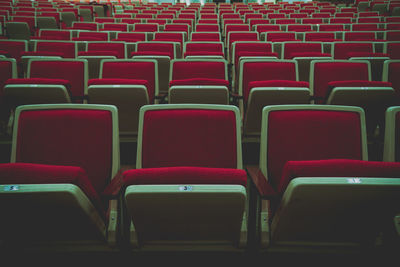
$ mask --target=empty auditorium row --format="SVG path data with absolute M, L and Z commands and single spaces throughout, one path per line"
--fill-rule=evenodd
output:
M 396 253 L 400 247 L 400 32 L 399 1 L 358 1 L 345 5 L 326 1 L 262 3 L 146 3 L 127 1 L 101 1 L 94 3 L 63 1 L 16 1 L 0 0 L 0 124 L 1 148 L 9 144 L 9 158 L 0 164 L 0 208 L 3 215 L 0 221 L 0 250 L 8 252 L 125 252 L 129 254 L 160 251 L 257 253 L 267 256 L 274 252 L 352 254 Z

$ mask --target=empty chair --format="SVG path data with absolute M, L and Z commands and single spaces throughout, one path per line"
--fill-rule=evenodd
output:
M 128 141 L 136 140 L 137 135 L 138 117 L 138 113 L 141 106 L 149 104 L 153 104 L 158 93 L 158 83 L 159 85 L 158 74 L 157 61 L 153 59 L 128 59 L 124 60 L 120 59 L 106 59 L 101 62 L 101 69 L 99 79 L 91 79 L 88 83 L 88 102 L 92 104 L 111 104 L 117 106 L 118 109 L 119 125 L 121 140 Z
M 260 39 L 259 33 L 255 31 L 243 31 L 245 32 L 239 31 L 230 31 L 225 39 L 225 46 L 227 50 L 227 57 L 230 58 L 231 58 L 231 54 L 232 44 L 237 41 L 259 41 Z
M 339 42 L 333 43 L 332 50 L 332 54 L 335 59 L 341 59 L 364 60 L 368 60 L 371 64 L 372 79 L 375 81 L 380 81 L 382 76 L 382 72 L 383 62 L 388 59 L 390 59 L 388 54 L 375 52 L 375 46 L 373 42 Z
M 138 139 L 136 169 L 124 172 L 121 181 L 122 186 L 117 186 L 113 191 L 123 195 L 126 213 L 124 228 L 124 236 L 128 238 L 130 249 L 143 251 L 155 248 L 163 250 L 183 250 L 189 246 L 193 250 L 221 250 L 242 251 L 246 246 L 247 239 L 246 174 L 242 168 L 240 128 L 240 118 L 237 107 L 226 105 L 169 104 L 171 105 L 149 105 L 141 108 Z M 162 141 L 167 136 L 168 142 Z
M 160 42 L 166 41 L 167 42 L 174 42 L 180 45 L 178 45 L 177 57 L 180 57 L 181 59 L 182 55 L 183 45 L 187 38 L 183 32 L 155 32 L 154 35 L 153 41 Z
M 383 143 L 383 136 L 385 124 L 385 112 L 388 107 L 395 105 L 399 102 L 397 98 L 398 94 L 396 94 L 390 82 L 372 81 L 334 81 L 329 83 L 329 96 L 326 101 L 326 104 L 331 105 L 337 105 L 358 106 L 364 109 L 366 120 L 367 139 L 370 153 L 369 158 L 373 160 L 381 160 L 381 147 Z
M 311 57 L 332 56 L 328 53 L 324 53 L 323 48 L 323 46 L 322 42 L 283 42 L 282 47 L 281 54 L 281 58 L 284 59 L 292 59 L 296 57 Z
M 240 64 L 240 59 L 250 57 L 266 57 L 279 58 L 278 54 L 273 51 L 272 43 L 268 42 L 248 41 L 237 41 L 232 44 L 232 51 L 230 61 L 232 64 L 232 87 L 235 88 L 238 81 L 238 76 Z
M 258 200 L 256 220 L 260 227 L 256 230 L 258 239 L 262 248 L 304 249 L 311 246 L 315 249 L 334 249 L 344 245 L 348 251 L 346 235 L 342 231 L 338 232 L 336 227 L 330 228 L 331 219 L 322 223 L 327 215 L 321 211 L 325 210 L 329 214 L 337 210 L 344 211 L 348 206 L 332 201 L 341 195 L 334 187 L 336 198 L 331 194 L 321 196 L 320 191 L 308 190 L 304 186 L 304 191 L 292 190 L 293 183 L 287 187 L 281 187 L 286 165 L 292 162 L 305 161 L 318 161 L 334 159 L 343 160 L 368 160 L 364 114 L 362 109 L 358 107 L 353 107 L 318 105 L 276 105 L 263 108 L 259 168 L 248 167 L 247 169 L 257 189 Z M 284 216 L 288 213 L 287 209 L 291 208 L 292 202 L 287 202 L 287 197 L 302 192 L 304 193 L 305 207 L 298 202 L 295 209 L 302 209 L 301 216 L 288 218 Z M 291 228 L 296 217 L 301 223 L 295 232 Z M 324 202 L 323 209 L 315 210 L 317 204 L 320 200 Z M 333 218 L 335 222 L 345 219 L 336 214 Z M 348 230 L 347 223 L 343 223 L 340 230 Z M 318 200 L 314 199 L 314 192 L 318 192 Z M 353 241 L 354 232 L 350 231 L 351 241 Z M 303 217 L 303 212 L 310 213 L 307 217 Z M 350 194 L 349 198 L 355 197 L 354 193 Z M 327 211 L 326 203 L 331 203 Z M 325 197 L 329 198 L 328 202 L 324 201 Z M 323 183 L 323 181 L 316 181 L 316 183 Z M 334 170 L 343 170 L 341 167 Z M 286 228 L 285 223 L 291 226 Z M 327 179 L 325 184 L 330 184 Z M 314 220 L 309 220 L 311 215 Z M 324 190 L 324 194 L 330 191 Z
M 213 58 L 199 59 L 176 59 L 171 61 L 169 91 L 168 96 L 171 103 L 196 103 L 219 104 L 229 104 L 229 86 L 227 61 L 224 59 Z M 192 90 L 197 88 L 199 90 Z
M 101 194 L 119 169 L 119 146 L 116 108 L 109 106 L 58 104 L 56 105 L 28 105 L 19 107 L 16 112 L 11 163 L 2 164 L 0 170 L 2 209 L 10 215 L 1 222 L 4 230 L 1 235 L 4 247 L 27 251 L 52 251 L 56 252 L 89 250 L 106 252 L 116 250 L 117 201 L 102 201 Z M 33 221 L 26 225 L 25 217 L 36 217 Z
M 99 25 L 101 24 L 94 22 L 88 22 L 78 21 L 74 21 L 72 24 L 72 25 L 71 29 L 80 30 L 97 31 L 99 30 Z
M 222 38 L 221 39 L 221 34 L 218 32 L 192 32 L 190 36 L 190 41 L 198 41 L 217 42 L 221 42 Z
M 72 37 L 72 32 L 68 30 L 51 30 L 43 29 L 39 31 L 39 36 L 37 37 L 38 39 L 53 40 L 59 40 L 70 41 Z
M 139 41 L 136 45 L 136 51 L 132 52 L 130 56 L 145 55 L 160 55 L 167 56 L 171 59 L 173 59 L 177 58 L 179 51 L 179 46 L 177 42 L 159 41 L 145 42 Z
M 82 59 L 49 59 L 44 58 L 40 59 L 31 59 L 28 63 L 27 78 L 61 79 L 69 81 L 71 96 L 71 101 L 77 103 L 83 103 L 87 93 L 88 71 L 88 64 L 86 60 Z
M 249 83 L 255 81 L 281 80 L 298 81 L 298 73 L 297 62 L 293 60 L 262 59 L 255 58 L 249 57 L 241 60 L 239 64 L 239 81 L 235 89 L 239 95 L 244 97 L 244 102 L 247 102 L 247 98 L 245 96 L 249 95 L 250 88 Z
M 77 36 L 72 38 L 73 41 L 108 41 L 109 39 L 109 33 L 107 32 L 89 31 L 78 31 Z
M 111 40 L 114 41 L 123 41 L 132 43 L 140 41 L 146 41 L 146 35 L 145 33 L 135 32 L 118 32 L 115 39 Z
M 353 80 L 366 81 L 371 81 L 371 74 L 370 65 L 369 61 L 357 60 L 348 61 L 350 60 L 312 60 L 310 68 L 310 87 L 315 103 L 319 104 L 325 102 L 328 95 L 329 87 L 328 83 L 334 81 L 349 81 Z
M 188 41 L 190 42 L 185 42 L 183 50 L 183 58 L 185 58 L 189 56 L 205 56 L 210 57 L 225 58 L 224 50 L 224 46 L 222 42 L 218 41 L 214 42 L 208 41 L 209 42 L 203 41 Z
M 196 25 L 195 30 L 191 33 L 196 32 L 220 32 L 220 29 L 219 24 L 207 24 L 199 23 L 197 24 Z
M 85 51 L 78 52 L 78 56 L 102 55 L 105 56 L 114 56 L 117 58 L 122 59 L 126 58 L 127 52 L 125 42 L 111 41 L 113 42 L 97 42 L 91 41 L 86 43 L 86 47 Z
M 348 32 L 344 32 L 344 41 L 382 41 L 382 39 L 378 39 L 377 36 L 377 32 L 371 31 L 350 31 Z
M 77 43 L 73 41 L 67 41 L 47 40 L 34 40 L 33 43 L 33 51 L 28 51 L 21 54 L 21 56 L 59 56 L 65 58 L 75 58 L 78 54 L 78 50 Z
M 249 83 L 249 89 L 246 95 L 243 96 L 243 104 L 240 105 L 243 124 L 243 142 L 250 143 L 259 143 L 261 130 L 261 120 L 262 110 L 265 106 L 274 105 L 303 104 L 310 104 L 310 94 L 309 83 L 302 81 L 280 80 L 266 80 L 264 81 L 253 81 Z

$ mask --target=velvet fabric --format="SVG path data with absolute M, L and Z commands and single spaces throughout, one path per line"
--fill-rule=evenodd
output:
M 272 186 L 276 187 L 279 183 L 282 173 L 283 168 L 287 161 L 304 160 L 311 160 L 334 159 L 338 158 L 345 159 L 353 159 L 362 160 L 361 127 L 361 119 L 358 113 L 354 112 L 329 111 L 325 110 L 283 110 L 281 111 L 271 111 L 268 116 L 267 153 L 267 159 L 268 179 Z
M 81 167 L 85 170 L 90 181 L 97 192 L 102 192 L 110 180 L 112 163 L 112 132 L 111 115 L 109 111 L 96 110 L 66 109 L 57 109 L 55 110 L 31 110 L 21 112 L 17 122 L 18 126 L 16 146 L 16 162 L 21 163 L 30 163 Z
M 353 62 L 349 61 L 350 62 L 319 62 L 314 65 L 314 71 L 313 75 L 314 79 L 314 94 L 315 100 L 317 104 L 323 103 L 327 95 L 329 88 L 329 82 L 336 81 L 349 81 L 357 80 L 368 81 L 368 65 L 364 63 Z
M 102 78 L 107 79 L 107 78 L 116 79 L 128 79 L 145 80 L 149 83 L 147 87 L 148 91 L 149 100 L 153 100 L 155 95 L 156 70 L 154 62 L 143 62 L 137 61 L 135 62 L 107 62 L 103 65 L 103 69 Z
M 79 187 L 85 194 L 103 217 L 104 217 L 105 213 L 104 207 L 101 201 L 99 194 L 92 185 L 84 169 L 80 167 L 72 166 L 62 166 L 25 163 L 5 163 L 0 165 L 0 184 L 9 184 L 13 185 L 26 184 L 73 184 Z
M 175 110 L 157 110 L 147 111 L 144 115 L 143 129 L 142 150 L 142 168 L 169 167 L 185 166 L 219 168 L 237 168 L 237 146 L 236 133 L 236 120 L 234 112 L 222 110 L 213 110 L 177 109 Z
M 328 160 L 293 161 L 286 162 L 282 172 L 282 177 L 278 185 L 277 190 L 278 194 L 283 194 L 291 180 L 298 177 L 346 177 L 350 178 L 365 177 L 373 177 L 377 178 L 381 177 L 390 178 L 400 178 L 400 162 L 388 162 L 368 161 L 344 159 L 330 159 Z

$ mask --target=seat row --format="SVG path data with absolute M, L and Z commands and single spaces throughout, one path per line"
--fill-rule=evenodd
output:
M 16 110 L 10 163 L 0 164 L 0 207 L 6 215 L 0 222 L 0 246 L 7 251 L 75 251 L 80 252 L 125 250 L 144 251 L 149 250 L 210 251 L 229 250 L 240 252 L 256 247 L 261 250 L 278 249 L 299 251 L 309 248 L 339 252 L 366 252 L 398 246 L 398 232 L 400 184 L 399 143 L 396 138 L 400 107 L 391 107 L 386 114 L 385 162 L 368 161 L 368 153 L 364 112 L 360 107 L 316 105 L 285 105 L 265 107 L 262 112 L 262 123 L 259 166 L 243 166 L 239 108 L 229 105 L 186 104 L 164 105 L 145 105 L 140 110 L 136 167 L 120 166 L 119 153 L 118 109 L 113 105 L 54 104 L 50 105 L 23 105 Z M 372 207 L 375 215 L 370 216 Z M 374 242 L 378 237 L 381 243 Z

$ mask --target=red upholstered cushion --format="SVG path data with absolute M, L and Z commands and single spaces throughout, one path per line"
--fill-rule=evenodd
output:
M 396 162 L 387 162 L 367 161 L 343 159 L 332 159 L 330 160 L 321 160 L 299 161 L 288 161 L 285 165 L 282 173 L 282 177 L 278 186 L 278 192 L 282 194 L 291 180 L 297 177 L 347 177 L 351 178 L 356 177 L 373 177 L 380 178 L 378 177 L 396 178 L 400 177 L 400 163 Z
M 301 160 L 344 159 L 362 159 L 361 128 L 360 117 L 358 113 L 354 112 L 327 111 L 319 110 L 305 110 L 285 111 L 273 111 L 269 113 L 268 120 L 268 144 L 267 159 L 268 179 L 273 186 L 277 186 L 281 177 L 283 168 L 287 161 Z
M 103 43 L 89 42 L 87 46 L 87 50 L 90 51 L 111 51 L 115 53 L 116 51 L 117 55 L 117 58 L 125 58 L 125 43 L 119 43 L 111 42 Z
M 363 42 L 357 43 L 343 42 L 339 42 L 334 44 L 334 59 L 346 59 L 350 58 L 349 53 L 355 53 L 353 52 L 360 53 L 373 53 L 373 43 L 371 42 L 361 43 Z
M 389 55 L 385 53 L 380 53 L 364 52 L 349 52 L 347 54 L 349 58 L 354 57 L 389 57 Z
M 148 83 L 147 90 L 149 98 L 150 103 L 152 103 L 154 98 L 155 93 L 156 77 L 156 70 L 154 62 L 142 62 L 136 61 L 138 62 L 106 62 L 106 64 L 103 64 L 103 71 L 102 76 L 105 80 L 105 78 L 131 79 L 146 80 Z
M 67 80 L 63 79 L 59 79 L 41 78 L 17 78 L 13 79 L 8 79 L 6 82 L 6 84 L 52 84 L 63 85 L 67 88 L 71 87 L 70 86 L 70 82 Z
M 76 109 L 58 109 L 56 110 L 33 110 L 21 112 L 17 122 L 18 126 L 16 146 L 16 162 L 54 165 L 75 166 L 83 168 L 86 172 L 90 181 L 97 192 L 102 192 L 105 187 L 110 181 L 112 162 L 112 130 L 111 115 L 109 111 Z
M 69 81 L 71 85 L 71 93 L 73 97 L 80 98 L 84 96 L 85 81 L 84 70 L 84 62 L 64 61 L 56 61 L 58 60 L 50 61 L 31 61 L 31 78 L 41 78 L 60 79 L 64 79 Z
M 21 53 L 21 57 L 24 56 L 54 56 L 65 57 L 65 53 L 64 52 L 60 52 L 44 51 L 26 51 Z
M 178 61 L 174 62 L 172 72 L 172 80 L 176 80 L 196 78 L 221 79 L 226 79 L 225 74 L 226 70 L 224 62 L 200 61 Z
M 165 52 L 155 51 L 136 51 L 131 53 L 131 57 L 138 56 L 148 56 L 146 55 L 155 56 L 166 56 L 170 57 L 170 59 L 173 59 L 173 53 L 168 52 L 164 51 Z M 172 55 L 172 58 L 171 57 Z
M 278 53 L 274 52 L 262 51 L 255 51 L 251 50 L 249 51 L 238 51 L 235 55 L 235 66 L 237 66 L 238 68 L 240 56 L 241 57 L 247 57 L 251 56 L 264 57 L 274 57 L 279 58 Z
M 233 111 L 217 110 L 204 110 L 179 109 L 175 110 L 161 110 L 147 111 L 144 115 L 142 150 L 142 168 L 185 166 L 200 167 L 229 168 L 237 168 L 237 150 L 236 135 L 236 119 Z
M 197 78 L 193 78 L 191 79 L 171 80 L 169 84 L 170 88 L 171 86 L 180 85 L 212 85 L 229 86 L 229 82 L 228 80 L 220 79 L 215 79 Z
M 0 50 L 7 51 L 7 52 L 10 56 L 11 57 L 16 59 L 19 60 L 22 52 L 26 51 L 25 48 L 25 43 L 21 41 L 3 41 L 5 42 L 0 42 Z
M 259 87 L 302 87 L 309 88 L 309 83 L 307 82 L 302 81 L 282 80 L 267 80 L 265 81 L 254 81 L 250 82 L 247 89 L 250 90 L 245 92 L 244 93 L 243 97 L 244 96 L 245 102 L 246 104 L 249 95 L 252 88 Z
M 64 54 L 63 57 L 68 58 L 75 58 L 76 56 L 76 49 L 75 42 L 38 42 L 36 46 L 36 50 L 38 51 L 51 52 L 59 52 Z
M 168 53 L 171 59 L 174 59 L 174 50 L 175 48 L 173 43 L 155 43 L 147 42 L 145 43 L 140 43 L 137 47 L 136 53 L 137 52 L 147 51 L 156 52 L 161 52 Z
M 116 51 L 104 51 L 98 50 L 100 51 L 82 51 L 78 52 L 78 56 L 115 56 L 117 59 L 119 55 L 120 54 Z
M 286 62 L 272 61 L 270 62 L 246 62 L 243 66 L 243 77 L 242 81 L 243 91 L 242 93 L 249 92 L 249 83 L 255 81 L 278 80 L 289 80 L 296 81 L 296 71 L 295 64 L 291 62 Z
M 246 186 L 247 179 L 247 175 L 245 171 L 240 169 L 215 168 L 193 167 L 166 167 L 164 168 L 157 168 L 137 169 L 125 171 L 123 174 L 123 182 L 126 186 L 130 185 L 149 184 L 234 184 Z
M 57 184 L 64 183 L 73 184 L 79 187 L 91 201 L 104 217 L 104 208 L 100 199 L 99 195 L 93 187 L 84 169 L 72 166 L 60 166 L 39 164 L 19 163 L 8 163 L 6 164 L 0 164 L 0 184 Z
M 90 79 L 88 82 L 88 86 L 93 85 L 137 85 L 144 85 L 147 89 L 148 83 L 148 81 L 146 80 L 134 79 L 120 79 L 106 78 L 104 79 Z
M 223 52 L 206 51 L 189 51 L 184 53 L 184 57 L 189 56 L 216 56 L 223 57 L 225 56 Z
M 331 55 L 330 53 L 312 52 L 293 52 L 286 58 L 291 59 L 292 59 L 296 57 L 331 57 Z
M 285 43 L 284 46 L 284 54 L 286 59 L 291 58 L 293 58 L 293 53 L 306 52 L 313 52 L 322 53 L 322 45 L 319 43 L 309 43 L 304 42 L 300 43 Z
M 316 99 L 316 103 L 323 103 L 326 97 L 329 85 L 327 84 L 332 81 L 360 80 L 368 81 L 368 65 L 364 63 L 357 63 L 348 61 L 350 62 L 319 62 L 315 64 L 314 73 L 314 96 Z

